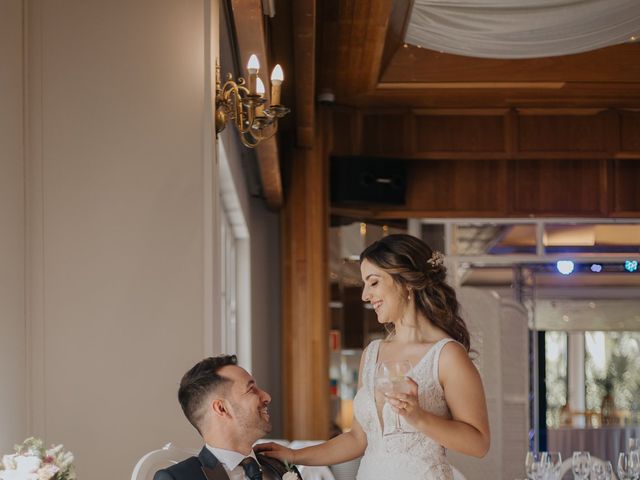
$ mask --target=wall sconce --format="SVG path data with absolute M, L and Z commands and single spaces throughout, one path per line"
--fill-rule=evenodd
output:
M 228 120 L 232 120 L 238 131 L 242 142 L 246 147 L 254 148 L 262 141 L 271 137 L 277 132 L 278 120 L 290 111 L 287 107 L 280 105 L 281 86 L 284 79 L 283 71 L 280 65 L 276 65 L 271 76 L 271 105 L 266 106 L 265 87 L 262 81 L 258 76 L 260 66 L 256 55 L 251 55 L 247 67 L 249 73 L 248 78 L 248 85 L 243 77 L 239 77 L 236 84 L 231 74 L 227 74 L 225 84 L 221 84 L 219 63 L 216 67 L 216 97 L 215 101 L 216 109 L 215 115 L 216 135 L 224 129 Z

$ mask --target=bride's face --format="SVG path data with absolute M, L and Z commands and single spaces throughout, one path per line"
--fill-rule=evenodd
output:
M 364 284 L 362 296 L 362 301 L 371 303 L 376 313 L 380 323 L 386 323 L 400 321 L 406 307 L 406 295 L 402 295 L 402 289 L 393 279 L 389 274 L 379 267 L 365 259 L 361 264 L 361 273 Z

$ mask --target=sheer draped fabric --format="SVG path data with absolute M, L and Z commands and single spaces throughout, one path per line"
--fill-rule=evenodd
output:
M 578 53 L 627 42 L 636 37 L 640 38 L 640 2 L 636 0 L 415 0 L 404 42 L 433 50 L 466 56 L 492 58 L 528 58 L 557 56 Z

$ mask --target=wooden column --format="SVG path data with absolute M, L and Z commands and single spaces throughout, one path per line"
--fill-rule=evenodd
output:
M 283 273 L 283 382 L 284 434 L 287 439 L 323 439 L 328 437 L 330 421 L 328 361 L 328 328 L 329 322 L 328 295 L 328 257 L 327 246 L 329 206 L 328 197 L 328 162 L 326 154 L 329 141 L 327 112 L 318 112 L 313 147 L 309 148 L 291 147 L 289 160 L 290 164 L 286 171 L 290 173 L 282 217 Z

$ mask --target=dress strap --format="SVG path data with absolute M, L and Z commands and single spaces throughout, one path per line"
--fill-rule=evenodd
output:
M 455 340 L 451 338 L 444 338 L 436 343 L 432 348 L 434 349 L 433 368 L 433 377 L 435 381 L 439 383 L 439 358 L 442 350 L 444 346 L 448 343 L 452 342 L 459 343 Z
M 365 381 L 373 389 L 373 384 L 376 366 L 376 360 L 378 356 L 378 353 L 381 340 L 378 339 L 371 342 L 366 349 L 363 377 L 364 377 L 363 382 Z

